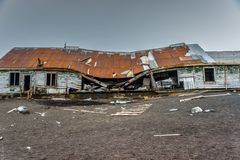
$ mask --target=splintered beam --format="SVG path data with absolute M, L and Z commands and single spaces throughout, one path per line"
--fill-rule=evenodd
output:
M 150 72 L 151 71 L 146 71 L 142 73 L 137 75 L 137 76 L 134 77 L 127 81 L 121 88 L 122 88 L 126 87 L 140 78 L 144 76 Z
M 82 78 L 83 77 L 88 80 L 93 82 L 105 88 L 108 88 L 108 85 L 100 81 L 95 79 L 82 74 Z

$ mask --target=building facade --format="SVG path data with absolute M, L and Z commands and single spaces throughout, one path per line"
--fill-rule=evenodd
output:
M 52 48 L 14 48 L 0 59 L 0 94 L 5 94 L 24 93 L 30 91 L 34 94 L 64 94 L 91 91 L 92 92 L 124 90 L 158 90 L 182 88 L 186 90 L 191 89 L 211 89 L 222 88 L 226 89 L 233 88 L 240 88 L 240 52 L 205 52 L 198 44 L 175 44 L 168 47 L 155 49 L 132 52 L 110 52 L 87 50 L 76 47 Z

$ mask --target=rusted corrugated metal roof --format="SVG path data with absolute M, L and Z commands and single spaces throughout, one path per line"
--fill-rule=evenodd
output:
M 165 48 L 148 50 L 124 53 L 116 52 L 109 53 L 109 52 L 86 50 L 82 49 L 72 50 L 68 50 L 61 48 L 14 48 L 5 55 L 0 61 L 0 68 L 22 68 L 37 69 L 38 63 L 38 57 L 44 64 L 44 69 L 66 69 L 72 70 L 88 75 L 99 78 L 126 78 L 135 75 L 144 71 L 144 65 L 154 66 L 158 68 L 161 68 L 185 66 L 191 64 L 203 64 L 202 59 L 194 59 L 190 56 L 186 56 L 186 53 L 190 50 L 186 44 L 185 46 L 173 47 L 175 48 L 169 47 Z M 141 57 L 146 56 L 145 58 L 149 64 L 143 64 Z

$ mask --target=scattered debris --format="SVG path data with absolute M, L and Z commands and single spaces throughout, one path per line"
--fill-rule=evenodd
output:
M 126 95 L 124 94 L 117 93 L 119 94 L 114 94 L 113 98 L 116 99 L 122 99 L 126 98 Z
M 208 92 L 209 92 L 209 90 L 205 90 L 199 91 L 197 90 L 192 93 L 185 93 L 177 95 L 180 97 L 188 96 L 192 96 L 205 93 Z
M 56 122 L 59 126 L 61 123 L 62 122 L 56 121 Z
M 118 112 L 114 114 L 111 114 L 111 116 L 117 116 L 119 115 L 124 116 L 128 115 L 132 116 L 136 116 L 143 113 L 144 112 L 151 106 L 153 105 L 151 104 L 141 104 L 143 105 L 134 106 L 130 108 L 127 108 L 121 107 L 122 111 Z
M 0 136 L 0 140 L 3 140 L 3 138 L 4 137 Z
M 143 99 L 146 100 L 151 100 L 160 99 L 161 97 L 148 96 L 143 96 Z
M 203 98 L 214 97 L 224 96 L 228 96 L 232 94 L 229 93 L 225 93 L 227 94 L 223 94 L 211 95 L 201 95 L 193 97 L 182 99 L 180 99 L 180 102 L 190 101 L 190 100 Z
M 61 98 L 53 98 L 50 100 L 59 101 L 66 101 L 71 99 Z
M 16 125 L 14 124 L 9 125 L 12 127 L 13 127 Z
M 111 116 L 119 116 L 117 115 L 125 116 L 129 116 L 127 115 L 134 116 L 138 116 L 139 114 L 140 113 L 135 113 L 127 112 L 129 113 L 123 112 L 118 112 L 114 114 L 111 114 Z
M 31 147 L 29 146 L 27 146 L 26 149 L 31 150 Z
M 215 112 L 215 110 L 213 109 L 205 109 L 204 112 L 206 113 L 211 112 Z
M 25 106 L 19 106 L 17 109 L 18 112 L 24 114 L 29 114 L 30 113 L 27 107 Z
M 169 109 L 170 112 L 173 112 L 179 110 L 177 109 L 173 108 L 175 109 Z
M 191 112 L 192 114 L 197 113 L 203 112 L 202 108 L 201 108 L 198 106 L 193 108 L 192 107 Z
M 154 135 L 154 137 L 164 137 L 177 136 L 181 136 L 181 134 L 162 134 L 160 135 Z
M 85 99 L 82 101 L 92 101 L 92 100 L 91 96 L 90 98 Z
M 116 101 L 112 101 L 109 103 L 114 104 L 126 104 L 131 102 L 131 101 L 117 100 Z
M 201 95 L 193 97 L 182 99 L 180 99 L 180 102 L 190 101 L 190 100 L 203 98 L 203 96 Z
M 145 101 L 146 100 L 150 99 L 149 96 L 145 96 L 143 97 Z
M 14 108 L 10 110 L 6 113 L 10 113 L 17 110 L 17 108 Z
M 98 107 L 99 108 L 95 108 L 95 110 L 99 110 L 104 111 L 108 110 L 108 108 Z
M 34 112 L 37 114 L 41 115 L 43 118 L 45 116 L 46 112 L 41 113 L 39 112 Z
M 80 111 L 76 109 L 72 109 L 64 108 L 66 109 L 62 109 L 66 111 L 78 112 Z
M 211 95 L 207 95 L 203 96 L 204 98 L 211 97 L 215 97 L 224 96 L 228 96 L 232 94 L 230 93 L 224 93 L 226 94 L 221 94 Z
M 102 111 L 99 112 L 86 110 L 81 110 L 81 112 L 86 113 L 91 113 L 102 114 L 106 114 L 106 112 L 102 112 Z

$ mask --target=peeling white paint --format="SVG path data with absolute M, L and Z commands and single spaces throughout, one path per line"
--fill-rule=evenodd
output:
M 10 71 L 0 71 L 0 93 L 20 93 L 23 88 L 24 84 L 24 75 L 31 75 L 31 87 L 35 90 L 46 90 L 46 93 L 52 94 L 63 93 L 67 93 L 69 88 L 73 88 L 79 90 L 81 90 L 82 81 L 81 77 L 78 73 L 66 72 L 54 72 L 57 76 L 57 86 L 53 87 L 46 87 L 46 75 L 47 71 Z M 18 86 L 11 86 L 9 85 L 10 79 L 10 73 L 12 72 L 20 72 L 20 85 Z

